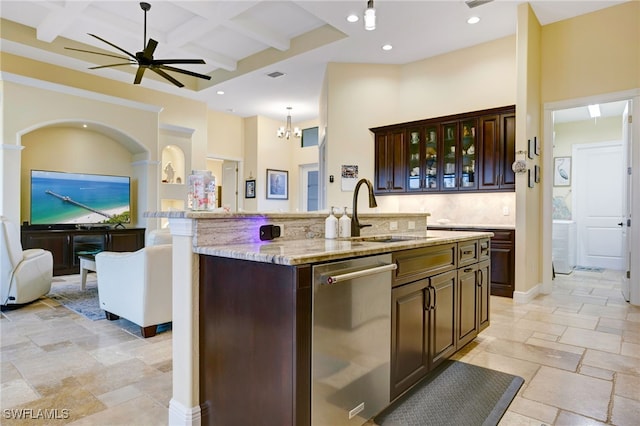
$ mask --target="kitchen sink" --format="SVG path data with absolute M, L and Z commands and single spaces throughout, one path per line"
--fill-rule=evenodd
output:
M 428 239 L 429 237 L 422 236 L 404 235 L 376 235 L 372 236 L 366 236 L 352 237 L 348 238 L 352 241 L 375 242 L 384 243 L 401 242 L 415 240 L 419 240 Z

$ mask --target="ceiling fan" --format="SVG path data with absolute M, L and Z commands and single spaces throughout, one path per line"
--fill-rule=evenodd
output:
M 171 71 L 188 75 L 203 79 L 210 80 L 210 76 L 170 66 L 167 64 L 205 64 L 204 59 L 154 59 L 153 54 L 158 44 L 157 41 L 151 38 L 146 42 L 147 11 L 152 7 L 148 2 L 140 2 L 140 6 L 144 13 L 144 31 L 143 50 L 135 53 L 135 55 L 108 41 L 94 34 L 87 34 L 111 46 L 129 56 L 128 57 L 85 50 L 65 47 L 65 49 L 117 58 L 128 62 L 91 67 L 88 69 L 98 69 L 102 68 L 133 65 L 137 64 L 138 68 L 134 80 L 134 84 L 140 84 L 144 73 L 148 69 L 168 80 L 175 85 L 179 87 L 185 87 L 182 83 L 164 71 Z

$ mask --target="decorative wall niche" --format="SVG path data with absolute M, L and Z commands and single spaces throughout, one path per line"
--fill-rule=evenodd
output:
M 186 173 L 185 170 L 185 156 L 182 149 L 175 145 L 167 145 L 162 149 L 161 168 L 161 182 L 167 184 L 185 184 Z

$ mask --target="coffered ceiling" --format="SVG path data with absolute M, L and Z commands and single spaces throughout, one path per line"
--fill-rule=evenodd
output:
M 373 31 L 366 31 L 361 20 L 367 1 L 307 0 L 275 1 L 160 0 L 148 2 L 152 5 L 147 15 L 147 37 L 159 41 L 155 58 L 203 58 L 207 64 L 179 67 L 211 76 L 210 82 L 179 74 L 172 74 L 186 85 L 181 89 L 147 72 L 141 86 L 207 102 L 210 108 L 245 117 L 259 115 L 280 119 L 286 117 L 286 107 L 291 105 L 294 122 L 317 117 L 319 95 L 326 64 L 332 62 L 403 64 L 514 34 L 516 29 L 516 9 L 521 0 L 496 0 L 474 8 L 468 7 L 463 0 L 417 0 L 412 1 L 376 0 L 377 28 Z M 120 81 L 133 83 L 136 67 L 130 66 L 88 70 L 93 66 L 113 63 L 113 58 L 68 50 L 67 47 L 113 54 L 118 51 L 87 34 L 92 33 L 133 53 L 144 49 L 144 14 L 138 1 L 2 0 L 0 4 L 1 30 L 0 47 L 3 51 Z M 625 2 L 616 0 L 590 1 L 530 1 L 539 21 L 544 25 Z M 475 25 L 468 25 L 465 20 L 474 14 L 482 19 Z M 350 13 L 359 16 L 359 22 L 351 23 L 346 19 Z M 392 44 L 393 50 L 382 51 L 383 44 Z

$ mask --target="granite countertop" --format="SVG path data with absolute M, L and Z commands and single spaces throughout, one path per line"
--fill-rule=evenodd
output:
M 388 235 L 398 235 L 405 239 L 393 242 L 361 241 L 353 239 L 336 239 L 276 240 L 268 242 L 241 244 L 229 244 L 217 246 L 202 246 L 194 248 L 194 252 L 201 254 L 245 260 L 285 265 L 301 265 L 392 252 L 402 250 L 425 247 L 493 236 L 491 232 L 449 231 L 430 230 L 426 231 Z
M 516 225 L 494 224 L 480 224 L 458 223 L 451 222 L 447 223 L 436 223 L 429 222 L 427 226 L 428 229 L 440 229 L 447 228 L 445 229 L 454 228 L 482 229 L 501 229 L 514 230 Z

